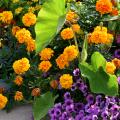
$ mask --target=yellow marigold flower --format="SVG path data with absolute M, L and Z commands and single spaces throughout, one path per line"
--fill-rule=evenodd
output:
M 27 40 L 31 39 L 31 33 L 27 30 L 24 28 L 21 29 L 17 31 L 15 36 L 17 39 L 19 43 L 23 43 L 29 41 Z
M 106 72 L 111 74 L 115 74 L 114 73 L 116 69 L 116 67 L 113 62 L 107 62 L 106 65 Z
M 41 72 L 45 72 L 50 71 L 48 70 L 52 67 L 52 63 L 51 65 L 50 61 L 43 61 L 39 64 L 38 69 L 41 70 L 43 71 Z
M 15 14 L 18 14 L 16 15 L 20 14 L 23 9 L 23 7 L 18 7 L 20 8 L 15 9 Z
M 54 53 L 54 51 L 50 48 L 46 48 L 42 50 L 39 54 L 40 58 L 41 56 L 41 60 L 47 61 L 45 60 L 50 60 Z
M 65 67 L 69 66 L 68 57 L 68 55 L 66 54 L 62 54 L 59 56 L 58 57 L 56 60 L 57 65 L 60 69 L 64 69 Z
M 68 61 L 71 61 L 75 59 L 78 55 L 78 51 L 75 45 L 71 45 L 71 46 L 66 47 L 64 50 L 63 54 L 67 54 L 68 58 Z
M 65 74 L 61 76 L 60 79 L 60 83 L 61 87 L 67 89 L 71 88 L 73 83 L 73 79 L 71 75 L 69 74 Z
M 77 33 L 81 32 L 80 31 L 80 26 L 77 24 L 73 24 L 72 26 L 72 30 Z
M 0 109 L 6 108 L 5 107 L 8 101 L 7 97 L 2 95 L 1 93 L 0 96 Z
M 29 39 L 26 44 L 27 44 L 27 51 L 30 52 L 31 52 L 35 50 L 35 40 L 31 39 Z
M 14 81 L 15 84 L 19 86 L 23 84 L 23 78 L 22 77 L 18 75 L 18 77 L 17 75 Z
M 2 11 L 4 12 L 0 13 L 0 20 L 4 23 L 10 24 L 13 18 L 13 15 L 11 11 Z
M 40 10 L 41 9 L 41 5 L 36 5 L 35 8 L 35 10 Z
M 29 7 L 28 10 L 28 12 L 34 13 L 35 12 L 35 8 L 33 7 Z
M 36 15 L 30 12 L 26 13 L 22 18 L 22 21 L 25 26 L 30 27 L 30 26 L 35 24 L 36 22 Z
M 16 74 L 22 74 L 27 71 L 28 71 L 30 67 L 29 60 L 27 58 L 23 58 L 19 60 L 18 60 L 13 63 L 13 68 Z
M 114 58 L 112 61 L 118 70 L 120 67 L 120 59 Z
M 100 12 L 102 14 L 106 14 L 112 12 L 112 5 L 111 0 L 98 0 L 96 3 L 96 11 Z
M 74 36 L 73 30 L 70 28 L 65 28 L 67 29 L 63 29 L 61 33 L 61 37 L 65 40 L 68 40 L 73 38 Z
M 34 2 L 38 2 L 40 0 L 31 0 Z
M 13 26 L 12 29 L 12 33 L 15 37 L 16 32 L 21 29 L 20 28 L 19 26 Z
M 19 0 L 12 0 L 13 3 L 15 3 L 19 2 Z
M 23 98 L 23 93 L 19 91 L 16 91 L 14 98 L 15 101 L 19 101 L 23 100 L 24 96 Z
M 98 31 L 107 32 L 107 28 L 106 27 L 96 26 L 94 29 L 94 31 Z
M 77 21 L 78 16 L 75 12 L 71 11 L 69 11 L 66 16 L 66 20 L 72 22 L 72 23 L 76 23 Z

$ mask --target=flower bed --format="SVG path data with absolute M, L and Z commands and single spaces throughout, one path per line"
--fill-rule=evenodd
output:
M 31 103 L 33 104 L 33 115 L 35 120 L 45 119 L 58 120 L 97 120 L 101 119 L 106 120 L 118 120 L 120 117 L 120 91 L 119 87 L 120 83 L 120 48 L 119 50 L 120 42 L 120 2 L 116 0 L 59 0 L 5 0 L 0 3 L 0 109 L 5 109 L 8 111 L 12 109 L 12 107 L 18 104 Z

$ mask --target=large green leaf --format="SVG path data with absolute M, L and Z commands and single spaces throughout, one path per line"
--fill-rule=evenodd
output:
M 94 69 L 96 70 L 101 67 L 103 67 L 105 70 L 106 62 L 106 61 L 104 57 L 98 52 L 94 52 L 91 57 L 91 63 Z
M 39 13 L 38 14 L 37 22 L 35 27 L 36 35 L 36 53 L 38 53 L 40 51 L 50 43 L 51 41 L 59 31 L 62 27 L 64 23 L 65 19 L 66 11 L 67 11 L 65 7 L 65 0 L 46 0 L 46 1 L 43 5 Z
M 36 120 L 40 120 L 47 114 L 49 109 L 54 105 L 54 101 L 55 99 L 52 95 L 52 93 L 48 92 L 35 99 L 33 106 L 33 111 L 34 119 Z
M 93 62 L 92 60 L 92 65 L 87 64 L 89 63 L 83 62 L 79 64 L 79 65 L 81 72 L 83 76 L 88 78 L 90 86 L 91 91 L 95 93 L 99 93 L 107 95 L 112 96 L 118 95 L 118 86 L 117 77 L 114 75 L 109 74 L 105 72 L 104 67 L 104 65 L 103 67 L 101 63 L 102 62 L 98 63 L 94 60 Z M 97 59 L 95 60 L 99 59 L 94 56 L 96 56 L 96 53 L 93 53 L 93 55 L 91 59 L 93 59 L 94 57 Z M 101 57 L 103 61 L 105 60 Z M 95 61 L 95 66 L 94 64 Z

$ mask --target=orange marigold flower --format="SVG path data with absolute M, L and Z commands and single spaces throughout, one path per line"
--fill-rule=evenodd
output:
M 4 12 L 0 13 L 0 20 L 4 23 L 10 24 L 13 18 L 13 15 L 11 11 L 2 11 Z
M 66 20 L 73 23 L 77 22 L 78 15 L 74 12 L 73 11 L 69 11 L 66 16 Z
M 118 70 L 120 67 L 120 59 L 114 58 L 112 61 Z
M 116 67 L 113 62 L 107 62 L 106 65 L 106 72 L 110 74 L 114 74 L 114 73 L 116 69 Z
M 12 29 L 12 33 L 15 37 L 16 32 L 21 29 L 20 28 L 19 26 L 13 26 Z
M 31 12 L 26 13 L 22 18 L 22 21 L 25 26 L 30 27 L 30 26 L 35 24 L 36 22 L 36 15 Z
M 17 31 L 15 36 L 17 39 L 19 43 L 23 43 L 29 41 L 27 40 L 31 39 L 31 33 L 27 30 L 24 28 L 21 29 Z
M 23 78 L 22 77 L 18 75 L 18 77 L 17 75 L 14 81 L 15 84 L 19 86 L 23 84 Z
M 43 61 L 39 64 L 38 69 L 41 70 L 43 71 L 41 72 L 46 72 L 52 67 L 52 63 L 51 65 L 50 61 Z
M 50 82 L 50 86 L 54 89 L 56 89 L 58 87 L 58 83 L 57 80 L 53 80 Z
M 70 28 L 65 28 L 67 29 L 63 29 L 61 33 L 61 37 L 65 40 L 68 40 L 73 38 L 74 36 L 73 30 Z
M 40 96 L 41 91 L 40 88 L 34 88 L 32 91 L 31 95 L 34 96 Z
M 64 69 L 65 67 L 69 65 L 68 60 L 68 55 L 66 54 L 61 54 L 56 60 L 57 65 L 60 69 Z
M 96 4 L 96 11 L 100 12 L 102 14 L 106 14 L 111 12 L 112 10 L 112 4 L 110 0 L 98 0 Z
M 27 58 L 23 58 L 19 60 L 18 60 L 13 63 L 13 68 L 16 74 L 22 74 L 27 71 L 28 71 L 30 67 L 29 60 Z
M 27 46 L 27 51 L 30 52 L 34 51 L 35 49 L 35 40 L 33 40 L 32 38 L 28 40 L 26 44 Z
M 117 8 L 113 8 L 115 9 L 112 9 L 111 15 L 113 16 L 117 16 L 119 13 L 118 9 Z
M 7 97 L 2 95 L 1 93 L 0 96 L 0 109 L 6 108 L 5 107 L 8 101 Z
M 81 32 L 80 31 L 80 26 L 77 24 L 73 24 L 72 26 L 72 30 L 77 33 Z
M 66 53 L 68 57 L 68 61 L 71 61 L 75 59 L 78 55 L 78 51 L 75 45 L 72 45 L 67 47 L 63 50 L 65 51 L 62 53 L 66 55 Z
M 15 101 L 19 101 L 23 100 L 24 96 L 23 98 L 23 93 L 19 91 L 16 91 L 14 98 Z
M 69 89 L 71 88 L 73 83 L 73 79 L 71 75 L 69 74 L 63 74 L 60 78 L 60 84 L 62 88 Z
M 45 60 L 50 60 L 54 53 L 54 51 L 50 48 L 44 48 L 39 54 L 40 58 L 41 56 L 41 60 L 47 61 Z

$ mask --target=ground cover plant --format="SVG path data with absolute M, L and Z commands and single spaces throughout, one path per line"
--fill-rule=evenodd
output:
M 5 0 L 0 2 L 0 109 L 4 109 L 8 112 L 16 105 L 30 103 L 33 105 L 33 116 L 35 120 L 47 119 L 48 120 L 118 120 L 120 116 L 120 59 L 120 4 L 119 0 L 47 0 Z

